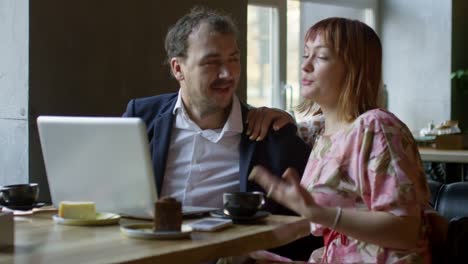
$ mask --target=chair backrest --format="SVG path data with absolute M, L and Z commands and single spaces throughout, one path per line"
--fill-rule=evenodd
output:
M 460 263 L 468 261 L 468 247 L 467 249 L 468 241 L 468 217 L 460 217 L 458 218 L 454 218 L 450 221 L 448 229 L 446 244 L 445 249 L 445 263 Z
M 443 186 L 443 183 L 436 181 L 428 179 L 428 183 L 431 195 L 431 199 L 430 201 L 431 205 L 435 208 L 435 206 L 436 200 L 440 191 L 442 186 Z
M 438 213 L 428 211 L 426 214 L 430 227 L 429 239 L 430 238 L 433 263 L 459 263 L 468 260 L 468 252 L 467 248 L 468 242 L 468 182 L 459 182 L 447 184 L 443 184 L 432 180 L 428 180 L 429 187 L 432 195 L 431 200 L 434 208 Z
M 446 252 L 445 252 L 448 230 L 449 222 L 446 218 L 442 216 L 436 211 L 429 210 L 425 212 L 425 218 L 428 222 L 429 227 L 428 232 L 429 239 L 430 243 L 432 258 L 432 263 L 443 263 L 443 261 L 446 257 Z
M 456 183 L 444 184 L 439 191 L 436 197 L 435 204 L 434 208 L 443 216 L 450 220 L 453 218 L 462 217 L 468 217 L 468 182 L 454 182 Z

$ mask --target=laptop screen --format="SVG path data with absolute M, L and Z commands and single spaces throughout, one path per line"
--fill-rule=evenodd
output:
M 57 207 L 60 202 L 65 200 L 76 201 L 94 201 L 98 211 L 125 214 L 140 217 L 151 217 L 154 204 L 157 197 L 150 157 L 145 125 L 139 118 L 78 117 L 40 116 L 37 120 L 42 151 L 53 204 Z

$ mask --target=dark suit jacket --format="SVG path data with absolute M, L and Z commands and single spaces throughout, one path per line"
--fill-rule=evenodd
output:
M 301 176 L 302 175 L 310 153 L 310 148 L 296 135 L 296 128 L 292 123 L 275 132 L 271 130 L 265 139 L 259 142 L 249 140 L 247 135 L 244 132 L 241 137 L 240 148 L 240 162 L 239 166 L 240 176 L 240 191 L 264 191 L 256 184 L 248 181 L 248 176 L 254 165 L 262 165 L 270 170 L 276 175 L 281 176 L 287 167 L 295 167 Z M 147 127 L 147 133 L 151 152 L 157 191 L 161 193 L 164 177 L 172 128 L 175 117 L 172 112 L 176 104 L 178 93 L 171 93 L 150 97 L 135 99 L 131 100 L 128 104 L 124 117 L 139 117 L 144 121 Z M 264 208 L 274 214 L 292 214 L 292 212 L 286 209 L 275 202 L 268 199 Z M 248 110 L 248 106 L 241 102 L 242 118 L 245 123 Z M 283 254 L 291 255 L 287 253 L 279 252 Z M 309 251 L 307 256 L 311 255 Z

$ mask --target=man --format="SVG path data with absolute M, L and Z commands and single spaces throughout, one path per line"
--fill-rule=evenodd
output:
M 179 200 L 185 205 L 215 207 L 222 207 L 222 194 L 226 192 L 264 190 L 247 180 L 250 171 L 254 165 L 263 165 L 280 176 L 288 167 L 292 167 L 302 174 L 311 149 L 296 135 L 296 128 L 291 122 L 277 131 L 270 131 L 262 141 L 250 140 L 245 125 L 249 108 L 237 98 L 235 94 L 240 76 L 240 54 L 237 44 L 237 29 L 231 18 L 206 9 L 193 9 L 190 13 L 179 19 L 166 35 L 165 46 L 172 75 L 180 84 L 180 92 L 130 100 L 124 116 L 141 118 L 146 122 L 156 181 L 157 192 L 161 196 L 171 196 Z M 286 214 L 286 209 L 268 199 L 265 209 L 275 214 Z

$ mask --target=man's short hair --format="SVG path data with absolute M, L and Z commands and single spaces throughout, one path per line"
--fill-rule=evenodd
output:
M 180 57 L 184 58 L 187 56 L 188 44 L 188 39 L 189 35 L 203 23 L 207 23 L 213 31 L 224 34 L 233 34 L 237 40 L 238 33 L 238 29 L 232 18 L 229 15 L 220 13 L 220 12 L 202 7 L 194 7 L 190 12 L 179 19 L 169 30 L 165 39 L 165 46 L 167 57 L 167 61 L 169 64 L 172 57 Z

